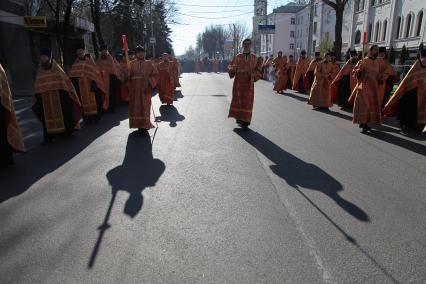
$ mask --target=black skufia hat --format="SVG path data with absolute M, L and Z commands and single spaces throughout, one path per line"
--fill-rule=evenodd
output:
M 135 53 L 140 52 L 145 52 L 145 49 L 140 45 L 139 45 L 135 47 L 134 51 Z

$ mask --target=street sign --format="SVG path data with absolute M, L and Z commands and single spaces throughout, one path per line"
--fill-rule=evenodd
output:
M 258 29 L 261 30 L 275 30 L 275 25 L 258 25 Z
M 154 37 L 150 37 L 150 43 L 152 44 L 156 44 L 156 38 Z
M 30 28 L 47 28 L 46 17 L 42 16 L 24 16 L 25 27 Z

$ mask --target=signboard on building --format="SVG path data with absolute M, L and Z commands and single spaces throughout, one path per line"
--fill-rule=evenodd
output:
M 46 18 L 47 17 L 41 16 L 24 16 L 24 19 L 25 27 L 30 28 L 45 28 L 47 27 Z
M 274 33 L 275 31 L 275 25 L 258 25 L 258 29 L 260 33 L 267 34 Z

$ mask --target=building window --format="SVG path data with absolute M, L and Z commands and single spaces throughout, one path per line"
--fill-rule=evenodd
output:
M 416 37 L 419 37 L 421 32 L 421 29 L 423 21 L 423 11 L 421 11 L 418 13 L 417 20 L 417 24 L 416 33 Z
M 313 25 L 313 33 L 316 34 L 317 34 L 317 22 L 314 22 Z
M 295 32 L 294 31 L 290 31 L 290 38 L 294 38 L 295 36 Z
M 355 0 L 354 8 L 355 12 L 361 11 L 360 10 L 360 1 L 362 0 Z
M 295 18 L 292 17 L 291 20 L 291 24 L 294 25 L 295 23 Z
M 355 34 L 355 44 L 360 44 L 361 40 L 361 33 L 358 29 Z
M 289 46 L 290 50 L 294 50 L 294 45 L 292 42 Z
M 370 23 L 368 27 L 368 42 L 371 42 L 373 40 L 372 35 L 373 25 Z
M 379 41 L 380 27 L 380 22 L 377 22 L 375 26 L 375 40 L 376 42 Z
M 326 42 L 327 41 L 329 40 L 329 32 L 326 32 L 325 35 Z
M 385 20 L 383 24 L 382 40 L 383 41 L 387 40 L 386 39 L 387 27 L 387 20 Z
M 374 6 L 376 4 L 376 0 L 371 0 L 371 6 Z
M 406 22 L 405 36 L 407 39 L 410 35 L 411 28 L 412 24 L 412 14 L 410 14 L 412 13 L 408 14 Z
M 317 50 L 316 49 L 316 40 L 314 40 L 313 43 L 313 51 Z
M 397 25 L 396 34 L 395 38 L 398 39 L 400 38 L 402 23 L 402 18 L 403 17 L 399 16 L 397 18 Z
M 303 14 L 301 17 L 301 24 L 303 24 Z
M 314 16 L 318 16 L 318 5 L 317 2 L 314 6 Z

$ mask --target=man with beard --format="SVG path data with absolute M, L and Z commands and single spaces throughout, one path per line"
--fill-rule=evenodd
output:
M 282 60 L 281 60 L 275 64 L 276 71 L 276 75 L 277 79 L 273 90 L 282 95 L 287 86 L 288 76 L 288 69 L 289 67 L 287 62 L 287 58 L 286 56 L 282 56 L 282 51 L 281 53 L 281 57 L 279 52 L 279 56 L 277 59 L 281 58 Z
M 379 49 L 377 45 L 372 45 L 369 49 L 368 56 L 357 63 L 353 70 L 353 74 L 357 79 L 357 84 L 351 96 L 349 102 L 354 101 L 353 114 L 353 123 L 358 124 L 364 134 L 371 129 L 368 124 L 369 123 L 382 124 L 382 116 L 380 96 L 380 84 L 383 84 L 383 75 L 385 68 L 382 60 L 377 58 Z
M 69 78 L 60 66 L 52 59 L 51 50 L 43 47 L 40 52 L 40 59 L 41 65 L 38 70 L 35 82 L 33 101 L 33 110 L 36 115 L 43 124 L 44 138 L 44 143 L 49 143 L 59 134 L 70 134 L 74 131 L 80 128 L 81 110 L 80 102 L 76 92 Z
M 295 72 L 296 66 L 296 62 L 295 64 L 293 55 L 289 55 L 289 58 L 288 67 L 289 65 L 288 72 L 287 89 L 291 89 L 292 87 L 293 79 Z
M 306 51 L 302 50 L 300 57 L 296 65 L 295 74 L 293 78 L 293 82 L 292 89 L 299 92 L 300 93 L 304 93 L 308 90 L 305 89 L 304 76 L 306 72 L 308 69 L 310 63 L 308 59 L 306 57 Z
M 307 90 L 311 90 L 315 77 L 315 70 L 318 63 L 322 60 L 320 54 L 320 52 L 315 52 L 315 58 L 311 61 L 307 70 L 304 76 L 305 89 Z
M 173 62 L 170 62 L 168 53 L 164 53 L 161 61 L 158 65 L 158 70 L 159 74 L 157 88 L 159 93 L 159 97 L 162 104 L 166 103 L 168 105 L 172 105 L 174 98 L 173 69 Z
M 331 54 L 327 53 L 324 60 L 318 63 L 315 69 L 315 74 L 314 72 L 315 77 L 314 82 L 312 86 L 310 97 L 308 103 L 309 104 L 316 108 L 324 110 L 330 110 L 328 108 L 332 106 L 331 98 L 329 91 L 329 86 L 333 79 L 332 75 L 333 73 L 333 68 L 331 60 Z
M 109 97 L 105 95 L 107 92 L 100 73 L 92 59 L 85 56 L 85 47 L 82 42 L 76 49 L 77 57 L 69 72 L 69 76 L 79 96 L 82 106 L 84 121 L 89 124 L 93 122 L 99 122 L 100 118 L 103 114 L 103 110 L 107 110 L 109 105 Z
M 330 86 L 330 90 L 332 101 L 337 101 L 338 105 L 343 108 L 350 108 L 351 106 L 348 101 L 350 96 L 356 85 L 356 77 L 352 76 L 352 72 L 354 68 L 358 61 L 358 58 L 356 50 L 351 50 L 349 59 L 334 79 Z
M 21 153 L 25 151 L 21 130 L 19 127 L 14 109 L 12 97 L 7 78 L 6 74 L 2 66 L 0 64 L 0 167 L 6 167 L 14 164 L 13 156 L 13 152 Z
M 380 85 L 380 99 L 381 103 L 380 104 L 382 109 L 383 109 L 389 99 L 395 83 L 398 79 L 398 75 L 394 70 L 392 66 L 388 61 L 387 58 L 387 54 L 386 47 L 380 47 L 379 49 L 379 53 L 378 58 L 382 59 L 385 66 L 385 70 L 383 76 L 383 78 L 384 84 Z
M 130 85 L 129 102 L 129 128 L 137 128 L 142 135 L 149 135 L 148 130 L 154 127 L 151 121 L 151 106 L 152 90 L 156 85 L 158 74 L 158 72 L 151 62 L 145 59 L 145 49 L 141 46 L 137 46 L 135 49 L 136 59 L 130 63 L 129 78 Z
M 389 100 L 385 107 L 384 112 L 386 116 L 396 116 L 403 130 L 409 128 L 418 131 L 426 132 L 426 79 L 426 50 L 422 49 L 420 52 L 421 59 L 417 60 L 398 87 L 395 92 Z
M 120 68 L 108 51 L 108 48 L 106 44 L 100 45 L 100 56 L 96 61 L 96 65 L 101 75 L 106 92 L 105 96 L 108 97 L 108 111 L 113 112 L 115 111 L 117 104 L 121 103 L 120 96 L 121 83 L 120 78 Z
M 232 95 L 232 99 L 228 117 L 235 118 L 238 125 L 245 129 L 249 126 L 251 122 L 254 98 L 254 82 L 258 81 L 261 77 L 261 67 L 260 63 L 255 55 L 251 53 L 251 47 L 252 43 L 250 39 L 245 39 L 243 42 L 243 53 L 237 54 L 233 59 L 228 68 L 228 72 L 231 79 L 235 77 L 233 85 Z

